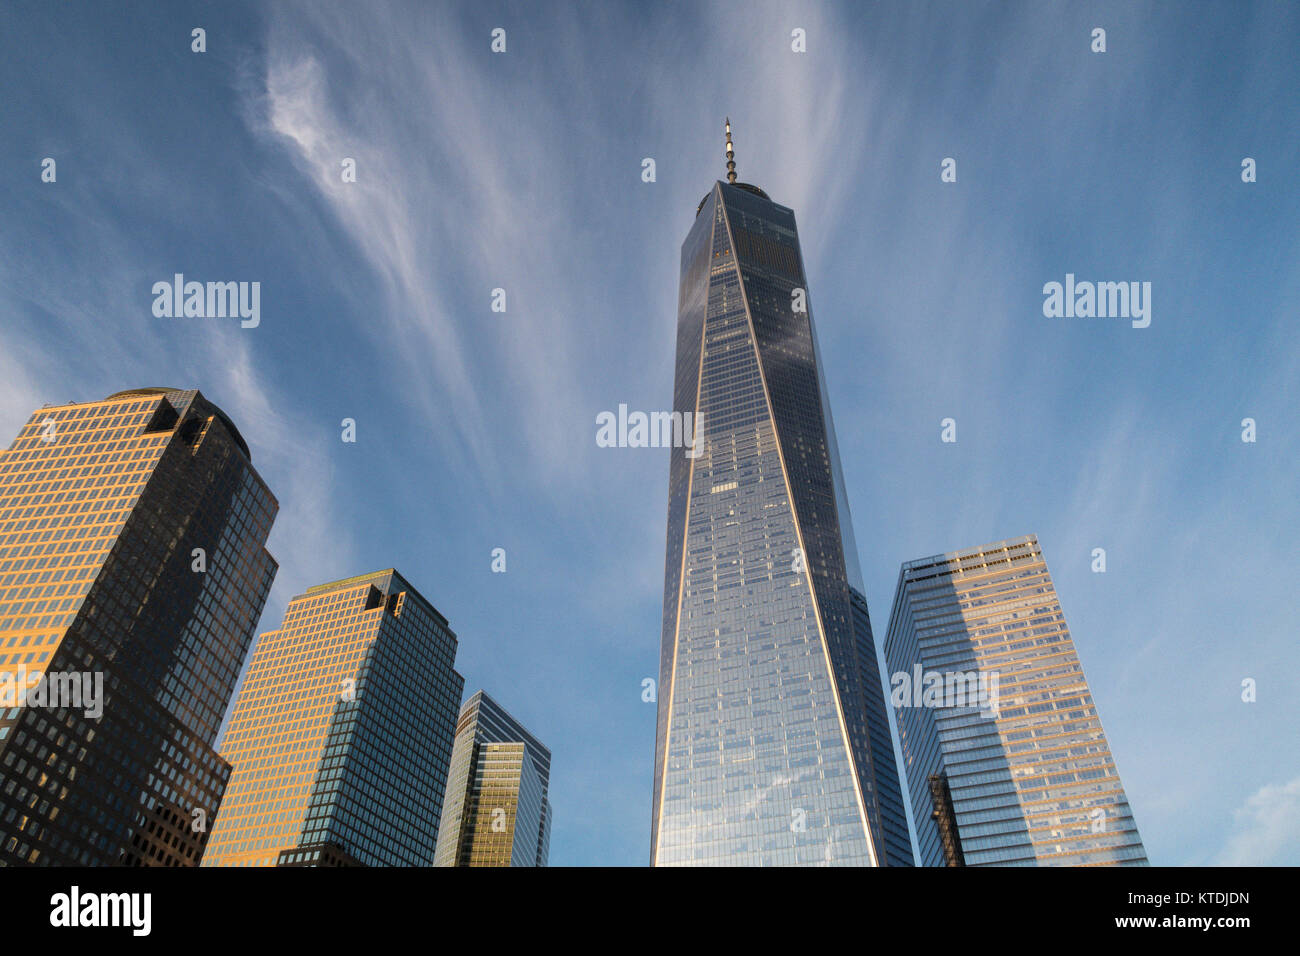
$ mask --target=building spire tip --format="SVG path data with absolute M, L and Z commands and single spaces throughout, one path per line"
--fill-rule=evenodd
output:
M 725 119 L 725 146 L 728 172 L 727 173 L 728 182 L 734 184 L 737 178 L 736 169 L 736 164 L 734 160 L 734 150 L 731 137 L 731 129 L 729 117 Z

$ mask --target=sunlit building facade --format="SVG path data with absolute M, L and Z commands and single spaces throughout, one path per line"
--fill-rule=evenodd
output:
M 449 773 L 446 805 L 434 864 L 440 866 L 546 866 L 548 856 L 552 814 L 549 800 L 550 750 L 482 690 L 467 700 L 460 713 Z
M 911 865 L 913 859 L 881 680 L 812 317 L 794 213 L 754 186 L 736 181 L 728 131 L 728 182 L 717 182 L 701 202 L 682 249 L 673 410 L 692 415 L 702 445 L 673 447 L 671 456 L 650 860 L 655 865 Z
M 1038 541 L 1029 536 L 909 562 L 902 565 L 884 649 L 897 693 L 893 696 L 922 866 L 1037 865 L 1041 866 L 1144 865 L 1147 857 Z M 983 686 L 995 691 L 976 703 L 935 694 L 933 700 L 903 690 L 922 675 L 932 686 L 959 687 L 962 675 L 979 675 Z
M 205 866 L 428 866 L 433 861 L 463 680 L 454 669 L 457 640 L 444 617 L 394 569 L 314 587 L 290 601 L 281 628 L 260 636 L 221 747 L 222 756 L 235 767 L 201 865 Z
M 231 770 L 214 749 L 215 740 L 277 567 L 264 547 L 279 505 L 251 464 L 250 451 L 229 417 L 195 390 L 149 388 L 120 392 L 100 402 L 47 406 L 36 411 L 0 459 L 0 865 L 197 865 Z

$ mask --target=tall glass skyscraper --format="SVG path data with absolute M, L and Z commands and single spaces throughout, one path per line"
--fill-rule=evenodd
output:
M 453 668 L 457 642 L 444 617 L 393 569 L 313 587 L 290 602 L 281 629 L 260 636 L 222 745 L 222 754 L 235 768 L 201 865 L 206 866 L 428 866 L 433 860 L 463 679 Z
M 1037 538 L 1029 536 L 909 562 L 901 568 L 885 645 L 911 798 L 920 860 L 930 866 L 1146 864 L 1146 855 Z M 952 696 L 977 684 L 984 689 L 982 701 Z
M 874 644 L 812 318 L 794 214 L 755 186 L 738 182 L 727 123 L 728 182 L 717 182 L 701 202 L 682 249 L 673 410 L 691 414 L 701 445 L 674 448 L 671 456 L 651 847 L 653 865 L 912 865 L 913 858 Z
M 549 797 L 550 750 L 481 689 L 466 702 L 460 713 L 448 777 L 447 799 L 435 857 L 436 866 L 546 866 L 552 818 Z
M 196 866 L 231 770 L 212 747 L 277 568 L 264 546 L 279 505 L 251 465 L 249 449 L 229 418 L 195 390 L 148 388 L 117 393 L 102 401 L 37 409 L 8 450 L 0 451 L 0 864 Z

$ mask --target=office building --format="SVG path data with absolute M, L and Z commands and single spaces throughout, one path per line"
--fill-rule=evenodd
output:
M 811 309 L 794 213 L 751 184 L 737 182 L 729 122 L 726 146 L 729 173 L 704 196 L 682 248 L 673 412 L 692 423 L 671 453 L 651 842 L 653 865 L 912 865 L 912 853 L 880 676 Z
M 435 860 L 437 866 L 546 866 L 551 826 L 551 806 L 549 800 L 550 750 L 481 689 L 466 702 L 459 716 L 449 775 L 448 794 Z
M 220 750 L 235 769 L 201 864 L 205 866 L 428 866 L 433 861 L 463 679 L 454 669 L 457 641 L 445 618 L 394 569 L 313 587 L 291 600 L 280 628 L 260 636 Z
M 1051 865 L 1144 865 L 1146 854 L 1037 538 L 1029 536 L 909 562 L 901 568 L 885 645 L 921 863 L 928 866 Z
M 147 388 L 120 392 L 102 401 L 44 407 L 35 412 L 8 449 L 0 452 L 0 865 L 197 865 L 231 769 L 212 748 L 277 567 L 264 547 L 279 505 L 253 467 L 248 447 L 230 418 L 195 390 Z

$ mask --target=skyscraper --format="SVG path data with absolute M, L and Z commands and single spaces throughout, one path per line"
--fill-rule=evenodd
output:
M 313 587 L 290 602 L 281 629 L 261 635 L 222 744 L 222 754 L 235 768 L 201 865 L 205 866 L 428 866 L 433 860 L 463 679 L 453 668 L 458 641 L 443 616 L 393 569 Z
M 673 410 L 693 415 L 702 446 L 674 447 L 671 456 L 651 847 L 654 865 L 912 865 L 912 851 L 815 331 L 794 215 L 755 186 L 738 182 L 727 123 L 728 182 L 717 182 L 701 202 L 682 249 Z
M 264 546 L 279 505 L 251 465 L 249 449 L 231 420 L 195 390 L 148 388 L 117 393 L 100 402 L 45 407 L 35 412 L 8 450 L 0 452 L 0 864 L 99 865 L 196 865 L 230 770 L 212 746 L 277 568 Z
M 929 866 L 1146 864 L 1145 852 L 1037 539 L 1029 536 L 905 563 L 901 569 L 885 645 L 911 798 L 920 860 Z M 983 701 L 952 695 L 977 685 L 985 690 Z
M 550 750 L 481 689 L 466 702 L 460 713 L 448 780 L 448 794 L 434 864 L 440 866 L 546 866 L 551 825 L 549 794 Z

